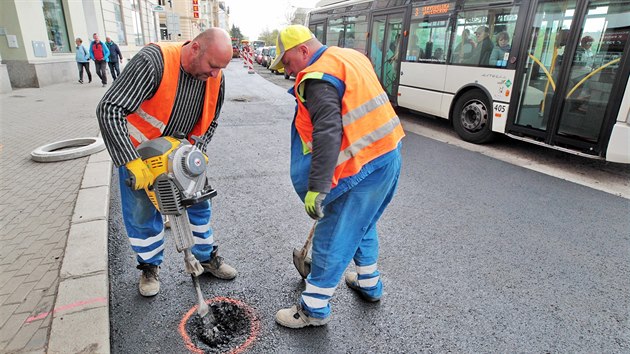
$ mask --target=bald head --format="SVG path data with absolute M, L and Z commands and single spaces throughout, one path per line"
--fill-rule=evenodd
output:
M 198 42 L 203 52 L 204 51 L 211 51 L 214 55 L 223 59 L 227 58 L 227 62 L 231 61 L 232 49 L 231 39 L 228 33 L 224 29 L 213 27 L 201 33 L 196 37 L 194 38 L 192 42 Z
M 225 68 L 229 63 L 232 57 L 232 50 L 231 39 L 229 35 L 225 30 L 218 28 L 210 28 L 197 36 L 189 43 L 183 47 L 181 57 L 182 66 L 186 72 L 198 79 L 204 81 L 211 77 L 216 77 L 222 68 Z

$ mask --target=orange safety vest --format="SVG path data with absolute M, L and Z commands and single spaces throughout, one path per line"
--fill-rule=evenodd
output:
M 137 110 L 127 116 L 127 126 L 132 143 L 136 147 L 141 143 L 161 136 L 170 119 L 176 96 L 180 70 L 182 44 L 160 43 L 154 43 L 160 47 L 164 61 L 164 69 L 160 85 L 152 98 L 143 102 Z M 192 136 L 202 136 L 208 129 L 215 116 L 217 101 L 220 89 L 222 71 L 215 77 L 207 78 L 203 108 L 201 117 L 187 136 L 190 141 Z
M 304 81 L 310 79 L 322 79 L 324 73 L 334 76 L 345 83 L 345 91 L 341 101 L 341 110 L 343 130 L 343 135 L 338 159 L 333 176 L 332 185 L 333 189 L 337 184 L 339 180 L 354 175 L 360 171 L 362 167 L 371 161 L 395 149 L 400 141 L 405 135 L 398 117 L 390 103 L 387 95 L 381 86 L 368 59 L 362 54 L 355 50 L 336 47 L 328 47 L 314 63 L 303 70 L 297 75 L 295 89 L 298 105 L 298 109 L 295 121 L 296 129 L 306 147 L 312 152 L 312 137 L 313 127 L 310 115 L 304 104 Z

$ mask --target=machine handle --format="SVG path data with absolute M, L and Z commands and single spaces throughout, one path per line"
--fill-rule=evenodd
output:
M 135 187 L 135 178 L 133 175 L 125 180 L 125 183 L 128 187 L 133 188 L 134 185 Z

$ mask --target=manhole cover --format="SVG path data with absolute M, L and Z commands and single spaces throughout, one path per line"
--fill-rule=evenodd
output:
M 197 305 L 188 311 L 180 323 L 179 330 L 187 347 L 192 353 L 241 353 L 250 346 L 257 337 L 261 326 L 252 308 L 240 301 L 231 298 L 219 297 L 205 301 L 209 304 L 215 320 L 214 324 L 205 324 L 197 314 Z

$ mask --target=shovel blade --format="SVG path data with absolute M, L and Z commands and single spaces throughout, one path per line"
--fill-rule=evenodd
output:
M 310 265 L 311 261 L 309 257 L 304 254 L 303 250 L 299 249 L 293 249 L 293 262 L 298 272 L 303 279 L 307 279 L 306 278 L 310 272 Z

